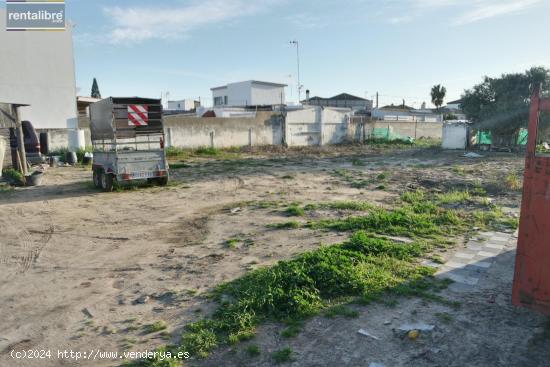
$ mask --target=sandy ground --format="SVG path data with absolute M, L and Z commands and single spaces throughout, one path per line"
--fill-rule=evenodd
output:
M 288 221 L 280 208 L 254 206 L 244 203 L 250 201 L 285 203 L 296 201 L 304 203 L 339 200 L 365 200 L 384 206 L 401 191 L 418 185 L 431 186 L 457 185 L 476 180 L 485 180 L 491 197 L 511 210 L 518 210 L 519 194 L 505 193 L 497 183 L 508 172 L 521 170 L 523 158 L 509 155 L 493 156 L 474 161 L 461 157 L 459 153 L 444 153 L 437 151 L 406 151 L 383 155 L 358 149 L 330 154 L 266 154 L 236 161 L 199 159 L 172 172 L 173 184 L 164 188 L 155 187 L 109 193 L 97 192 L 91 185 L 91 172 L 83 168 L 57 168 L 48 170 L 42 186 L 0 194 L 0 366 L 111 366 L 120 364 L 119 360 L 104 359 L 92 360 L 58 359 L 58 351 L 94 353 L 99 350 L 109 352 L 127 350 L 140 351 L 177 340 L 185 324 L 208 314 L 212 307 L 205 295 L 213 286 L 244 274 L 248 269 L 272 263 L 312 248 L 341 241 L 344 235 L 303 229 L 289 231 L 268 229 L 266 224 Z M 424 305 L 418 300 L 407 301 L 394 309 L 377 306 L 360 309 L 361 317 L 353 320 L 312 319 L 302 334 L 290 342 L 277 337 L 279 325 L 265 325 L 257 338 L 266 352 L 290 344 L 297 353 L 294 365 L 366 365 L 374 361 L 365 357 L 373 350 L 405 354 L 394 365 L 548 366 L 550 346 L 540 336 L 545 319 L 528 311 L 516 310 L 509 305 L 513 252 L 502 255 L 502 273 L 490 288 L 500 302 L 488 304 L 486 291 L 449 295 L 469 300 L 435 343 L 464 345 L 457 349 L 429 346 L 440 350 L 429 364 L 408 358 L 426 349 L 381 348 L 356 337 L 357 326 L 367 324 L 374 313 L 379 320 L 436 306 Z M 267 354 L 254 359 L 242 357 L 242 346 L 236 349 L 219 351 L 207 360 L 192 363 L 203 365 L 269 365 L 273 363 Z M 372 177 L 381 172 L 392 172 L 384 190 L 371 187 L 354 188 L 334 170 L 346 170 L 360 177 Z M 13 359 L 11 350 L 51 350 L 51 359 Z M 496 358 L 493 362 L 467 363 L 473 344 Z M 144 325 L 163 319 L 169 325 L 165 333 L 144 334 Z M 232 237 L 240 240 L 235 249 L 226 247 L 226 241 Z M 546 357 L 546 365 L 540 357 L 528 359 L 535 352 Z

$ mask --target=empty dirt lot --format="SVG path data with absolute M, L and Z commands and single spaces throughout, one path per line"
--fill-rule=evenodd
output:
M 42 186 L 0 193 L 0 366 L 119 366 L 120 359 L 75 360 L 57 358 L 57 350 L 88 351 L 140 351 L 179 341 L 185 326 L 211 314 L 218 305 L 208 297 L 213 288 L 255 269 L 321 246 L 345 241 L 350 233 L 305 226 L 308 221 L 343 218 L 350 214 L 345 209 L 329 210 L 319 206 L 302 214 L 288 209 L 314 204 L 337 202 L 362 202 L 388 209 L 403 192 L 422 189 L 441 193 L 481 186 L 486 194 L 485 203 L 502 207 L 503 214 L 512 219 L 519 214 L 522 157 L 509 154 L 491 154 L 475 159 L 464 158 L 461 153 L 427 149 L 372 151 L 359 146 L 318 151 L 244 153 L 221 157 L 196 157 L 173 163 L 172 182 L 168 187 L 125 188 L 111 193 L 100 193 L 92 187 L 90 169 L 62 167 L 48 170 Z M 269 366 L 279 363 L 301 366 L 341 365 L 364 366 L 377 362 L 388 366 L 547 366 L 550 360 L 550 328 L 544 316 L 510 306 L 514 248 L 508 245 L 475 288 L 445 290 L 442 294 L 450 303 L 434 302 L 416 297 L 397 300 L 397 304 L 350 305 L 353 317 L 326 318 L 323 314 L 305 320 L 296 336 L 287 339 L 280 336 L 283 325 L 273 322 L 261 323 L 254 339 L 232 345 L 220 345 L 204 360 L 192 355 L 185 365 L 218 366 Z M 391 330 L 406 322 L 424 322 L 436 327 L 413 342 Z M 55 354 L 49 359 L 13 359 L 11 350 L 49 349 Z M 471 238 L 472 234 L 458 236 L 453 246 L 438 250 L 437 258 L 442 264 Z M 290 348 L 287 357 L 272 354 L 286 347 Z M 362 327 L 379 339 L 357 334 Z M 512 234 L 513 230 L 502 228 L 503 233 Z

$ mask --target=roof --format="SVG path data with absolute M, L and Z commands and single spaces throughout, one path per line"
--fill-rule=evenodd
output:
M 77 96 L 77 105 L 80 106 L 88 106 L 93 103 L 97 102 L 101 100 L 100 98 L 96 98 L 85 96 Z
M 286 87 L 287 85 L 288 84 L 275 83 L 271 82 L 267 82 L 255 80 L 250 80 L 241 82 L 233 83 L 228 83 L 227 85 L 215 87 L 211 88 L 212 91 L 215 90 L 227 88 L 228 85 L 231 84 L 235 84 L 240 83 L 249 82 L 252 84 L 258 84 L 271 86 L 278 87 Z
M 312 97 L 309 98 L 309 101 L 321 101 L 326 100 L 326 101 L 330 100 L 337 101 L 348 101 L 352 100 L 359 101 L 363 101 L 367 102 L 369 100 L 359 97 L 346 93 L 342 93 L 335 96 L 329 98 L 325 98 L 316 96 Z M 301 101 L 306 103 L 306 100 Z
M 339 94 L 328 99 L 333 100 L 356 100 L 367 101 L 366 99 L 359 97 L 346 93 L 343 93 Z
M 461 104 L 463 103 L 463 99 L 459 99 L 459 100 L 452 101 L 447 103 L 447 105 L 452 104 Z
M 395 105 L 391 104 L 393 105 L 389 105 L 381 107 L 380 109 L 389 110 L 412 110 L 415 108 L 405 105 Z

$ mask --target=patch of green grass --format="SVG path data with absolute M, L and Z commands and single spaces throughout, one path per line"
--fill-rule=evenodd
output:
M 292 349 L 290 347 L 286 347 L 286 348 L 281 349 L 272 353 L 272 357 L 275 363 L 277 364 L 281 364 L 286 363 L 292 361 L 292 357 L 293 353 Z
M 186 155 L 187 151 L 181 148 L 177 147 L 170 146 L 170 147 L 165 148 L 165 153 L 167 157 L 176 157 Z
M 318 203 L 312 204 L 308 204 L 303 208 L 306 210 L 329 209 L 334 210 L 366 211 L 368 211 L 376 207 L 368 202 L 360 201 L 335 201 L 333 202 Z
M 301 227 L 303 225 L 299 222 L 294 220 L 292 221 L 288 221 L 286 222 L 269 224 L 268 226 L 269 228 L 278 229 L 297 229 Z
M 251 344 L 252 345 L 248 345 L 245 350 L 248 355 L 248 356 L 253 357 L 259 356 L 261 353 L 260 349 L 257 345 Z
M 415 235 L 420 236 L 434 234 L 442 234 L 445 230 L 449 231 L 451 226 L 461 223 L 461 219 L 456 216 L 453 211 L 449 210 L 439 209 L 434 213 L 430 212 L 416 212 L 413 207 L 403 207 L 390 211 L 378 208 L 372 210 L 368 215 L 364 216 L 349 217 L 342 219 L 331 219 L 308 223 L 309 227 L 315 229 L 325 229 L 341 231 L 348 231 L 365 230 L 381 234 L 398 235 Z
M 430 256 L 430 260 L 434 262 L 435 263 L 440 264 L 444 264 L 445 262 L 444 258 L 440 255 L 435 255 L 435 254 Z
M 210 156 L 217 156 L 221 154 L 221 150 L 217 148 L 213 147 L 201 147 L 197 149 L 193 152 L 197 155 Z
M 297 205 L 291 205 L 285 210 L 285 214 L 288 216 L 304 216 L 305 214 L 305 213 L 304 209 Z
M 507 175 L 505 179 L 506 187 L 511 190 L 516 191 L 520 191 L 522 188 L 522 179 L 516 173 L 512 173 L 508 175 Z
M 292 260 L 282 261 L 271 267 L 257 269 L 236 280 L 224 284 L 216 288 L 215 297 L 218 301 L 224 300 L 212 317 L 189 326 L 189 331 L 184 338 L 184 348 L 204 355 L 211 348 L 224 343 L 233 343 L 240 339 L 233 335 L 253 332 L 258 324 L 264 320 L 285 321 L 289 326 L 284 333 L 288 336 L 295 334 L 297 329 L 295 322 L 316 314 L 336 300 L 346 297 L 361 297 L 365 299 L 374 299 L 387 292 L 393 292 L 400 285 L 410 282 L 418 283 L 421 278 L 432 276 L 433 269 L 418 265 L 414 259 L 423 253 L 424 246 L 421 242 L 405 245 L 389 240 L 371 237 L 366 232 L 358 232 L 347 241 L 341 244 L 323 247 L 300 255 Z M 426 294 L 429 287 L 425 287 Z
M 337 305 L 328 309 L 325 313 L 325 317 L 330 318 L 334 318 L 338 316 L 342 316 L 348 318 L 356 318 L 360 315 L 357 311 L 350 309 L 350 308 L 343 305 Z
M 389 173 L 385 172 L 378 174 L 376 178 L 378 181 L 382 181 L 388 179 L 389 175 Z
M 281 179 L 290 180 L 295 178 L 295 176 L 288 174 L 283 176 L 282 175 Z
M 401 196 L 401 200 L 410 204 L 416 204 L 424 201 L 425 199 L 425 192 L 423 191 L 417 190 L 415 191 L 408 191 L 402 194 Z
M 225 246 L 231 249 L 236 249 L 238 244 L 240 241 L 240 240 L 236 238 L 232 238 L 225 241 Z
M 378 190 L 384 190 L 388 187 L 386 185 L 382 184 L 380 185 L 379 185 L 375 188 Z
M 478 210 L 471 212 L 471 217 L 475 226 L 485 229 L 493 229 L 498 230 L 504 228 L 513 229 L 517 229 L 519 226 L 519 218 L 512 217 L 504 214 L 500 208 L 496 207 L 492 207 L 488 210 Z
M 188 331 L 182 335 L 182 343 L 183 349 L 191 354 L 202 358 L 206 357 L 213 348 L 217 347 L 219 341 L 212 327 L 212 323 L 205 321 L 192 324 L 187 327 Z
M 448 324 L 449 323 L 453 321 L 453 316 L 446 312 L 442 312 L 444 313 L 436 313 L 435 316 L 444 323 Z
M 157 321 L 151 324 L 146 325 L 143 327 L 145 335 L 146 334 L 154 333 L 156 332 L 164 330 L 167 328 L 167 325 L 165 321 L 161 320 L 159 321 Z
M 287 323 L 287 327 L 281 332 L 281 336 L 284 338 L 291 338 L 296 336 L 301 332 L 303 328 L 303 324 L 301 321 L 297 320 L 288 320 Z
M 436 198 L 440 204 L 461 204 L 469 202 L 471 200 L 471 196 L 469 192 L 470 191 L 451 191 L 449 192 L 440 194 L 436 194 Z

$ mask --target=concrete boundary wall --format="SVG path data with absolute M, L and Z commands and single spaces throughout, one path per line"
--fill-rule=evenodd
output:
M 254 118 L 243 117 L 233 118 L 203 118 L 179 115 L 165 116 L 164 121 L 166 138 L 165 142 L 166 146 L 194 149 L 201 147 L 230 148 L 228 147 L 281 145 L 294 146 L 312 146 L 351 143 L 363 143 L 369 139 L 374 129 L 385 129 L 390 128 L 392 133 L 404 137 L 442 139 L 442 123 L 395 121 L 373 121 L 368 117 L 352 116 L 349 110 L 333 108 L 314 107 L 293 111 L 288 111 L 286 117 L 280 113 L 259 111 Z M 37 133 L 47 132 L 49 136 L 50 151 L 69 147 L 69 129 L 37 129 Z M 89 128 L 83 128 L 86 145 L 91 145 Z M 4 165 L 9 164 L 4 157 Z
M 405 137 L 409 137 L 417 139 L 423 138 L 442 139 L 442 132 L 443 124 L 436 122 L 421 122 L 399 121 L 370 121 L 365 124 L 365 136 L 367 139 L 371 136 L 373 129 L 379 129 L 390 128 L 393 133 Z
M 250 146 L 283 145 L 283 131 L 284 119 L 281 114 L 270 112 L 258 112 L 255 118 L 204 118 L 174 115 L 164 117 L 164 124 L 167 146 L 186 148 L 212 147 L 223 148 L 238 146 Z

